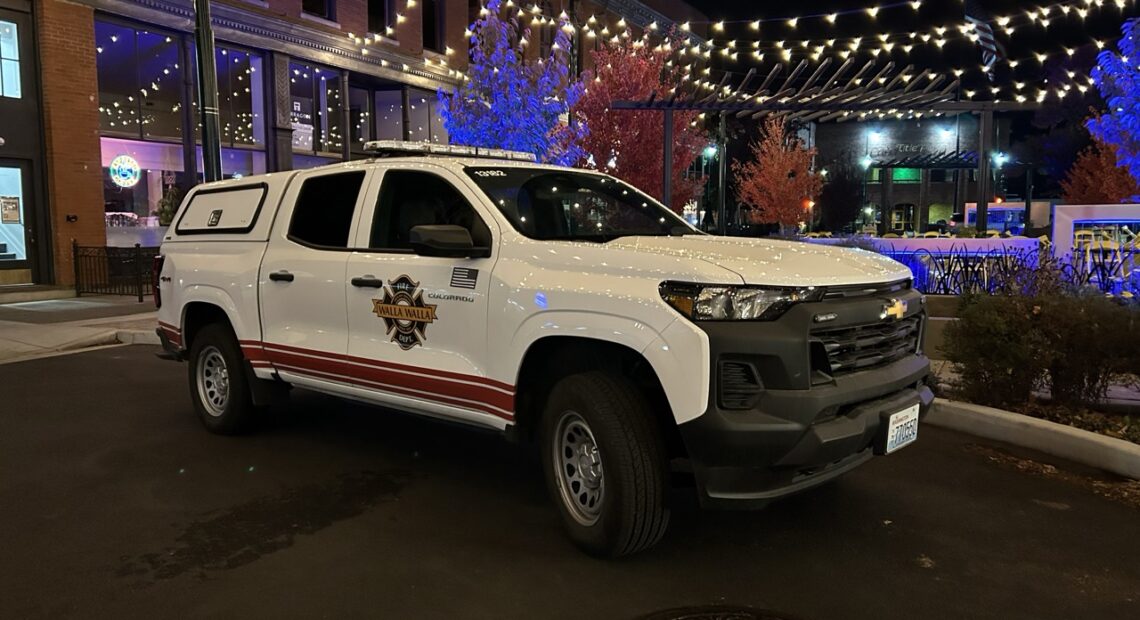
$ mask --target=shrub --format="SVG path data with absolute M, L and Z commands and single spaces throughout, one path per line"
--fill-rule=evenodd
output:
M 1061 296 L 1039 299 L 1042 320 L 1038 324 L 1049 352 L 1048 382 L 1052 398 L 1055 402 L 1073 405 L 1103 402 L 1110 385 L 1130 371 L 1133 353 L 1132 340 L 1136 331 L 1133 311 L 1103 296 L 1088 293 L 1071 296 Z
M 978 295 L 964 297 L 959 312 L 959 319 L 948 326 L 943 351 L 959 372 L 961 389 L 965 398 L 981 404 L 1021 408 L 1027 403 L 1035 389 L 1048 387 L 1054 402 L 1072 406 L 1096 404 L 1103 401 L 1110 385 L 1122 379 L 1137 368 L 1136 342 L 1138 335 L 1134 310 L 1097 294 L 1065 292 L 1054 287 L 1046 272 L 1040 281 L 1024 281 L 1020 283 L 1040 294 Z
M 1040 310 L 1030 297 L 978 294 L 963 297 L 958 313 L 958 319 L 947 326 L 943 351 L 959 372 L 961 389 L 965 398 L 976 403 L 996 406 L 1019 405 L 1026 403 L 1034 390 L 1042 385 L 1051 360 L 1045 354 L 1047 347 L 1040 329 L 1035 329 L 1035 324 L 1041 322 Z

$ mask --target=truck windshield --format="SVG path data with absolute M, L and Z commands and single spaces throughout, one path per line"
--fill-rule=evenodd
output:
M 602 242 L 625 236 L 658 236 L 700 234 L 682 219 L 633 187 L 611 177 L 581 172 L 504 166 L 498 167 L 467 167 L 466 172 L 489 197 L 519 232 L 533 239 L 552 240 L 582 240 Z

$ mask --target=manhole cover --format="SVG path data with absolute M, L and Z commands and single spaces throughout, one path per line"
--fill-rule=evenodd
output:
M 769 610 L 763 610 L 739 606 L 697 606 L 671 609 L 652 613 L 643 617 L 641 620 L 803 620 L 795 616 Z

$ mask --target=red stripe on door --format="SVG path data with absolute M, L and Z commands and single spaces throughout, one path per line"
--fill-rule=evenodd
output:
M 362 387 L 379 388 L 385 392 L 422 399 L 438 404 L 443 404 L 477 410 L 510 421 L 515 418 L 512 414 L 499 410 L 487 403 L 439 394 L 426 395 L 412 389 L 360 377 L 325 371 L 303 366 L 296 366 L 282 362 L 277 364 L 278 370 L 312 376 L 316 378 L 337 381 Z
M 514 411 L 514 396 L 483 386 L 461 383 L 444 378 L 430 376 L 433 372 L 426 369 L 419 369 L 424 375 L 407 374 L 375 366 L 363 366 L 345 361 L 312 357 L 272 350 L 266 350 L 269 360 L 275 364 L 279 363 L 391 386 L 399 386 L 420 392 L 420 396 L 431 399 L 435 395 L 486 404 L 504 411 Z

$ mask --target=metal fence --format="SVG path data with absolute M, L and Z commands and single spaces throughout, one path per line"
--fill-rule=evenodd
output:
M 1133 247 L 1079 249 L 1062 257 L 1052 256 L 1047 249 L 1034 252 L 1014 250 L 971 251 L 961 248 L 933 252 L 925 250 L 883 253 L 909 267 L 913 273 L 915 288 L 927 294 L 954 295 L 974 293 L 996 293 L 1018 290 L 1051 273 L 1059 284 L 1071 289 L 1097 290 L 1108 295 L 1119 296 L 1127 293 L 1129 297 L 1140 293 L 1140 256 Z
M 159 247 L 144 247 L 138 244 L 133 247 L 82 247 L 73 241 L 73 261 L 75 273 L 76 294 L 126 295 L 136 296 L 139 302 L 143 302 L 144 297 L 152 294 L 151 287 L 153 264 L 153 259 L 159 252 Z

